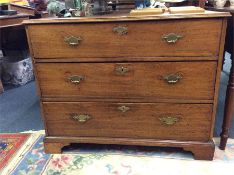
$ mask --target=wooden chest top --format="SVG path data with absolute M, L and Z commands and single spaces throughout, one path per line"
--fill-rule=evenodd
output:
M 141 16 L 131 16 L 130 17 L 128 13 L 113 13 L 110 15 L 98 16 L 90 17 L 86 17 L 66 18 L 45 18 L 34 20 L 26 20 L 25 19 L 24 24 L 45 24 L 72 23 L 76 23 L 95 22 L 102 22 L 121 21 L 138 21 L 155 20 L 159 20 L 178 19 L 185 19 L 204 18 L 220 18 L 232 16 L 227 12 L 206 11 L 204 12 L 206 13 L 183 14 L 172 14 L 166 13 L 157 15 Z

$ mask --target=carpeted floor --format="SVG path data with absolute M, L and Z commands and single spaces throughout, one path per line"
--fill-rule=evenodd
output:
M 195 160 L 190 152 L 186 152 L 175 148 L 163 148 L 157 147 L 157 148 L 137 146 L 104 145 L 95 145 L 79 144 L 75 147 L 70 148 L 63 151 L 63 154 L 45 154 L 43 147 L 43 143 L 44 131 L 39 131 L 31 134 L 29 138 L 17 153 L 0 172 L 1 175 L 78 175 L 140 175 L 149 175 L 162 174 L 167 175 L 171 174 L 176 175 L 184 175 L 188 174 L 193 175 L 218 175 L 222 174 L 229 175 L 233 174 L 234 154 L 234 139 L 229 139 L 225 151 L 221 150 L 217 147 L 219 144 L 219 138 L 214 138 L 215 144 L 216 144 L 214 156 L 214 161 Z
M 19 132 L 31 130 L 39 130 L 44 129 L 42 119 L 41 121 L 39 103 L 35 85 L 35 82 L 31 82 L 23 86 L 17 88 L 13 88 L 5 87 L 8 89 L 2 94 L 0 94 L 0 133 L 4 133 Z M 224 67 L 221 78 L 221 84 L 218 104 L 217 115 L 216 119 L 214 136 L 218 136 L 220 134 L 223 117 L 223 111 L 225 98 L 226 88 L 228 80 L 228 76 L 230 69 L 230 65 L 231 61 L 229 60 L 230 55 L 226 54 L 226 59 Z M 230 133 L 230 137 L 234 138 L 234 121 L 233 119 Z
M 36 90 L 35 82 L 31 82 L 23 86 L 16 88 L 12 88 L 7 90 L 2 94 L 0 96 L 0 133 L 14 133 L 31 130 L 40 130 L 44 128 L 41 118 L 40 110 L 39 101 Z
M 5 134 L 0 134 L 0 175 L 1 173 L 1 169 L 3 169 L 11 160 L 20 149 L 28 138 L 29 138 L 30 134 L 20 134 L 22 133 L 12 134 L 9 133 Z

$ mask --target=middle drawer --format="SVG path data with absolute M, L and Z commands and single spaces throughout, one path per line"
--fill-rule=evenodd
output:
M 213 61 L 209 61 L 205 62 L 156 62 L 126 63 L 36 63 L 37 75 L 41 91 L 42 97 L 76 98 L 76 100 L 90 99 L 135 99 L 139 100 L 148 99 L 188 99 L 211 100 L 213 99 L 215 79 L 216 69 L 217 63 Z

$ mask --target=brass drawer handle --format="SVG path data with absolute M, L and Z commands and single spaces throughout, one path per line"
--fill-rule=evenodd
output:
M 168 116 L 162 116 L 164 117 L 160 117 L 159 119 L 163 124 L 168 125 L 173 125 L 179 121 L 179 118 L 178 117 Z
M 116 26 L 118 27 L 114 27 L 113 30 L 114 33 L 118 33 L 117 34 L 122 36 L 123 35 L 127 35 L 128 33 L 128 28 L 125 26 Z
M 128 72 L 130 70 L 126 67 L 120 66 L 122 67 L 118 67 L 114 70 L 119 74 L 124 74 Z
M 179 80 L 182 79 L 182 75 L 178 74 L 169 74 L 163 77 L 163 79 L 169 84 L 174 84 L 178 83 Z
M 124 112 L 128 112 L 126 111 L 130 110 L 130 108 L 126 106 L 121 106 L 117 108 L 119 109 L 117 110 L 119 110 L 124 113 Z
M 83 79 L 84 81 L 84 77 L 82 76 L 73 75 L 73 76 L 68 77 L 68 80 L 70 80 L 70 82 L 74 84 L 79 84 Z
M 66 42 L 71 46 L 78 46 L 82 40 L 83 39 L 79 36 L 80 37 L 70 36 L 69 37 L 65 37 L 64 41 L 65 39 L 65 43 Z
M 79 115 L 78 114 L 74 114 L 71 116 L 73 120 L 78 121 L 80 123 L 84 123 L 91 119 L 91 116 L 83 114 Z
M 168 43 L 172 43 L 173 44 L 177 42 L 181 37 L 182 39 L 182 36 L 174 33 L 168 33 L 170 34 L 163 35 L 162 38 Z

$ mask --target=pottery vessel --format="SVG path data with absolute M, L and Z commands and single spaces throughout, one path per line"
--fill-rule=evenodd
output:
M 214 0 L 214 7 L 220 8 L 225 6 L 223 5 L 225 5 L 227 0 Z
M 230 7 L 234 8 L 234 0 L 229 0 L 230 2 Z

